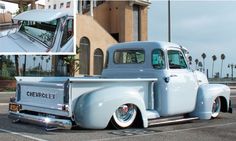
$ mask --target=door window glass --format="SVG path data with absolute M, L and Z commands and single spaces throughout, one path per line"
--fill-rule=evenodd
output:
M 170 50 L 168 51 L 169 67 L 171 69 L 183 69 L 187 68 L 187 65 L 183 55 L 180 51 L 174 50 Z
M 165 68 L 165 64 L 164 53 L 163 51 L 159 49 L 155 49 L 152 53 L 152 64 L 153 68 L 157 69 L 161 69 Z

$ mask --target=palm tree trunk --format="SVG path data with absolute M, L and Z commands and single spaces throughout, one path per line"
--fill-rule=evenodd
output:
M 213 60 L 212 69 L 212 79 L 214 75 L 214 73 L 213 75 L 214 69 L 214 62 Z
M 26 74 L 26 55 L 25 55 L 23 67 L 23 76 L 27 75 Z
M 19 76 L 20 75 L 19 66 L 19 56 L 17 55 L 15 55 L 15 64 L 16 76 Z
M 223 65 L 223 61 L 222 59 L 221 66 L 221 79 L 222 77 L 222 71 Z
M 205 73 L 205 59 L 203 59 L 203 73 Z

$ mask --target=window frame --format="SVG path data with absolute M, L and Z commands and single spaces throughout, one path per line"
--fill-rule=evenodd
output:
M 62 32 L 61 38 L 60 47 L 63 48 L 66 43 L 72 38 L 73 38 L 74 34 L 74 19 L 71 17 L 67 17 L 69 18 L 66 18 L 64 22 L 66 22 L 69 20 L 72 20 L 72 27 L 73 31 L 72 36 L 71 36 L 68 38 L 66 40 L 64 44 L 62 44 L 64 32 L 64 29 Z M 68 23 L 66 23 L 66 24 L 67 24 Z M 64 28 L 65 30 L 65 27 Z

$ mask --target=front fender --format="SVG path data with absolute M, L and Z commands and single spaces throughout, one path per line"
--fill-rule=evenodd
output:
M 102 129 L 106 128 L 113 114 L 118 107 L 124 104 L 131 103 L 137 106 L 137 107 L 140 111 L 141 112 L 144 125 L 144 127 L 147 127 L 147 118 L 145 112 L 145 104 L 143 98 L 143 93 L 141 88 L 129 87 L 121 86 L 118 86 L 114 87 L 110 87 L 101 89 L 85 94 L 78 98 L 76 102 L 74 110 L 75 120 L 76 124 L 84 128 L 93 129 Z
M 194 116 L 196 116 L 200 118 L 201 119 L 211 119 L 212 110 L 212 106 L 214 101 L 216 97 L 221 97 L 225 98 L 227 106 L 226 106 L 228 110 L 229 106 L 230 93 L 230 89 L 228 86 L 220 84 L 204 84 L 199 87 L 197 97 L 195 110 L 189 115 Z

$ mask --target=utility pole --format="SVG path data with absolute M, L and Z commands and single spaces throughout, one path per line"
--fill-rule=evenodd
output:
M 231 68 L 231 80 L 233 80 L 233 79 L 234 75 L 233 77 L 234 68 L 236 68 L 236 65 L 234 64 L 228 64 L 228 68 Z
M 168 42 L 171 42 L 171 14 L 170 11 L 171 13 L 170 8 L 170 0 L 168 0 Z

